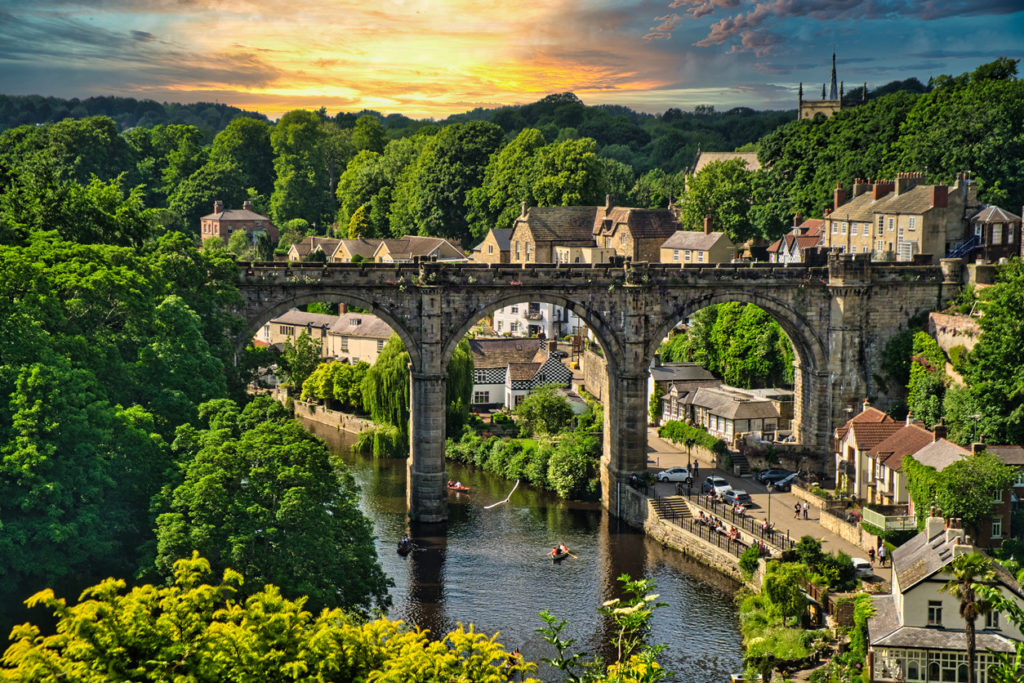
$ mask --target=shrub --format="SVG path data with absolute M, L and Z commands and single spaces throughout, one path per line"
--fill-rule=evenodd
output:
M 751 546 L 742 554 L 739 560 L 739 566 L 745 578 L 751 577 L 758 568 L 759 558 L 759 552 L 757 546 Z
M 659 436 L 678 445 L 685 445 L 688 439 L 692 439 L 694 443 L 708 449 L 717 456 L 725 454 L 727 450 L 725 442 L 711 435 L 701 427 L 697 427 L 681 421 L 671 420 L 660 427 L 658 431 Z

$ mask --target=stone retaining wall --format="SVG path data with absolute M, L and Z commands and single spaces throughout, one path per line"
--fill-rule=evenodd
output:
M 823 508 L 825 501 L 820 497 L 812 493 L 809 490 L 792 483 L 790 491 L 793 495 L 802 500 L 806 501 L 811 505 L 819 509 Z
M 373 429 L 376 425 L 370 420 L 346 413 L 329 409 L 314 403 L 294 401 L 294 412 L 296 416 L 308 420 L 336 428 L 340 430 L 356 434 Z
M 839 536 L 845 540 L 865 550 L 878 547 L 878 537 L 865 531 L 859 523 L 852 523 L 823 509 L 820 512 L 820 525 L 825 529 Z
M 958 315 L 949 315 L 933 312 L 929 314 L 928 331 L 936 340 L 940 348 L 948 354 L 951 348 L 958 345 L 963 347 L 968 351 L 972 350 L 977 341 L 980 334 L 980 329 L 977 319 L 968 316 Z

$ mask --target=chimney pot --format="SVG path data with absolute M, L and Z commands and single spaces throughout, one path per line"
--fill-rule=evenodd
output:
M 945 438 L 947 434 L 947 430 L 944 424 L 939 423 L 934 426 L 933 431 L 933 441 L 938 441 L 941 439 Z
M 525 217 L 527 213 L 527 203 L 524 199 L 521 203 L 521 217 Z
M 707 235 L 711 234 L 712 222 L 711 214 L 706 214 L 704 218 L 704 234 Z
M 224 211 L 224 204 L 222 200 L 215 200 L 214 205 L 214 213 L 220 213 Z
M 253 205 L 251 201 L 249 200 L 244 200 L 242 206 L 243 210 L 247 210 L 252 211 L 253 209 Z

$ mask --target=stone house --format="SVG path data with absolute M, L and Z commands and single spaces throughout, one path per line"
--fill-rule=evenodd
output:
M 718 387 L 706 386 L 699 387 L 694 394 L 691 403 L 693 422 L 703 427 L 711 434 L 726 441 L 730 445 L 734 443 L 735 438 L 748 433 L 774 433 L 779 427 L 780 414 L 772 401 L 751 395 L 740 389 L 722 385 Z
M 883 412 L 873 407 L 865 400 L 862 411 L 835 430 L 833 439 L 835 462 L 835 485 L 837 490 L 841 490 L 858 498 L 863 498 L 868 479 L 867 452 L 900 429 L 902 425 Z
M 644 209 L 613 206 L 610 194 L 604 208 L 598 208 L 593 227 L 593 239 L 596 247 L 614 251 L 616 255 L 636 261 L 655 263 L 659 261 L 660 254 L 659 250 L 664 241 L 682 228 L 675 213 L 668 209 Z
M 510 238 L 510 263 L 555 263 L 554 247 L 558 246 L 567 247 L 594 247 L 593 230 L 599 207 L 527 207 L 524 201 L 521 215 L 515 220 Z
M 327 332 L 327 351 L 324 355 L 354 364 L 361 361 L 374 364 L 383 348 L 394 332 L 387 323 L 373 314 L 345 312 L 338 316 Z
M 582 326 L 581 320 L 570 310 L 556 304 L 541 302 L 521 302 L 497 309 L 493 314 L 493 328 L 496 333 L 518 337 L 537 337 L 545 339 L 555 339 L 566 335 L 579 333 Z
M 878 505 L 904 505 L 910 502 L 904 474 L 902 470 L 902 460 L 907 455 L 914 455 L 922 448 L 946 435 L 944 429 L 931 432 L 909 417 L 905 424 L 866 452 L 866 462 L 861 466 L 867 477 L 858 497 L 864 499 L 868 503 Z
M 459 262 L 468 260 L 460 249 L 444 238 L 421 236 L 406 236 L 399 239 L 382 239 L 373 254 L 373 261 L 380 263 L 393 263 L 412 262 L 415 258 L 434 259 L 441 261 Z
M 510 239 L 512 232 L 512 228 L 503 228 L 497 229 L 491 228 L 480 243 L 471 250 L 470 261 L 482 263 L 505 264 L 510 263 Z
M 729 263 L 737 256 L 736 246 L 723 232 L 712 231 L 710 217 L 705 217 L 704 232 L 684 230 L 677 231 L 660 245 L 660 263 L 689 264 Z
M 981 258 L 987 262 L 997 262 L 1002 258 L 1010 258 L 1022 255 L 1021 242 L 1021 217 L 993 205 L 987 205 L 970 217 L 968 239 L 974 241 L 976 245 L 972 251 L 962 256 L 968 259 L 975 257 Z
M 243 202 L 242 210 L 234 209 L 226 210 L 223 201 L 217 200 L 214 204 L 213 213 L 201 217 L 201 238 L 204 240 L 211 237 L 220 237 L 226 244 L 232 233 L 238 230 L 245 230 L 251 242 L 255 239 L 255 235 L 262 232 L 268 236 L 272 243 L 277 243 L 279 236 L 279 230 L 268 217 L 255 213 L 252 209 L 252 202 L 247 200 Z
M 330 357 L 330 348 L 327 336 L 329 331 L 336 320 L 337 316 L 324 314 L 310 313 L 296 309 L 292 309 L 264 324 L 257 333 L 255 340 L 266 346 L 283 345 L 286 340 L 295 340 L 304 332 L 308 334 L 313 341 L 321 343 L 321 356 Z
M 475 338 L 469 340 L 474 362 L 474 379 L 472 405 L 475 409 L 514 408 L 533 390 L 546 384 L 555 383 L 568 386 L 572 379 L 572 372 L 556 358 L 551 356 L 546 345 L 537 339 L 500 338 L 493 339 Z
M 326 262 L 332 262 L 341 240 L 333 238 L 316 236 L 306 236 L 301 240 L 291 245 L 286 253 L 288 261 L 295 262 L 308 261 L 313 254 L 323 253 L 322 259 Z
M 800 223 L 799 216 L 795 216 L 793 229 L 770 245 L 767 249 L 769 262 L 776 263 L 803 263 L 808 261 L 805 253 L 820 246 L 822 240 L 824 223 L 823 219 L 806 219 Z
M 842 252 L 872 254 L 873 258 L 911 261 L 916 255 L 929 255 L 936 259 L 951 253 L 965 241 L 966 218 L 977 211 L 977 185 L 962 175 L 951 187 L 943 184 L 925 185 L 923 173 L 902 173 L 893 181 L 877 181 L 873 183 L 860 179 L 854 181 L 850 200 L 839 184 L 834 191 L 833 209 L 825 215 L 824 245 Z
M 662 397 L 662 414 L 666 414 L 666 407 L 670 415 L 678 415 L 681 404 L 680 397 L 680 391 L 685 396 L 692 393 L 699 386 L 717 386 L 722 383 L 706 369 L 697 363 L 677 362 L 662 363 L 657 355 L 650 370 L 647 395 L 649 401 L 656 388 L 660 387 L 663 392 Z M 674 386 L 676 390 L 677 403 L 671 403 L 671 393 Z M 684 419 L 672 416 L 666 419 Z M 687 414 L 686 419 L 691 418 Z M 667 402 L 665 396 L 669 397 Z
M 967 681 L 966 636 L 957 598 L 939 589 L 952 577 L 943 570 L 958 556 L 979 551 L 969 543 L 962 529 L 936 516 L 928 516 L 924 530 L 892 553 L 892 581 L 890 594 L 873 598 L 874 614 L 868 621 L 869 652 L 867 665 L 872 683 L 921 683 L 929 681 Z M 1024 640 L 1016 625 L 994 610 L 976 621 L 976 681 L 988 681 L 988 670 L 996 661 L 992 652 L 1014 653 L 1016 642 Z M 995 585 L 1001 593 L 1019 604 L 1024 604 L 1024 593 L 1014 577 L 997 562 L 992 562 L 996 578 Z
M 374 255 L 382 240 L 375 238 L 347 238 L 338 240 L 338 244 L 330 259 L 331 262 L 351 262 L 355 256 L 359 256 L 362 261 L 374 261 Z

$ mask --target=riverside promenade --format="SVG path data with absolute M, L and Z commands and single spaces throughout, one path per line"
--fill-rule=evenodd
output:
M 783 538 L 787 535 L 794 541 L 798 541 L 803 535 L 809 535 L 822 541 L 822 547 L 827 552 L 843 551 L 852 557 L 869 558 L 866 551 L 823 528 L 818 522 L 819 510 L 811 505 L 808 513 L 809 519 L 795 518 L 794 506 L 802 500 L 790 493 L 775 492 L 769 495 L 766 487 L 749 476 L 740 477 L 713 467 L 711 461 L 687 455 L 686 451 L 659 437 L 655 429 L 651 428 L 648 434 L 648 468 L 654 473 L 670 467 L 685 467 L 689 458 L 691 464 L 696 461 L 699 466 L 699 476 L 695 478 L 693 489 L 695 493 L 699 492 L 701 483 L 705 477 L 712 474 L 723 477 L 736 489 L 746 490 L 755 504 L 748 509 L 746 516 L 758 523 L 768 518 L 770 497 L 770 521 L 774 526 L 776 537 Z M 650 493 L 659 497 L 676 495 L 676 483 L 657 483 Z M 881 568 L 876 561 L 873 566 L 876 578 L 872 582 L 883 582 L 887 584 L 891 581 L 891 564 Z M 728 525 L 731 517 L 720 514 L 723 506 L 719 505 L 716 515 Z M 691 508 L 699 497 L 695 496 L 690 500 Z

